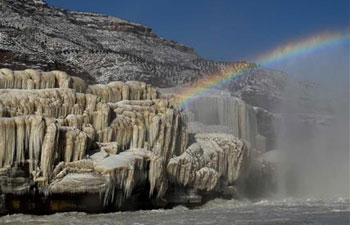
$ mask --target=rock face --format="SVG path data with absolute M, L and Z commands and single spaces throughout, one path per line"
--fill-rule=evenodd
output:
M 179 188 L 199 192 L 203 196 L 214 192 L 219 193 L 228 187 L 234 186 L 245 177 L 248 172 L 250 153 L 249 145 L 229 134 L 198 134 L 194 136 L 195 141 L 188 147 L 187 118 L 183 112 L 172 105 L 171 101 L 163 97 L 153 88 L 146 83 L 133 81 L 125 82 L 112 82 L 108 84 L 89 85 L 79 78 L 70 76 L 61 71 L 41 72 L 35 70 L 15 71 L 0 68 L 0 189 L 9 208 L 16 212 L 24 211 L 30 207 L 35 207 L 40 203 L 30 204 L 24 198 L 13 199 L 21 195 L 31 196 L 35 199 L 45 199 L 49 211 L 58 211 L 67 209 L 57 206 L 69 203 L 52 203 L 57 196 L 78 196 L 86 202 L 84 195 L 99 195 L 101 207 L 112 207 L 119 208 L 139 194 L 148 198 L 156 203 L 164 202 L 168 195 Z M 83 202 L 69 209 L 76 210 L 85 210 Z
M 229 87 L 231 93 L 235 96 L 243 100 L 249 104 L 253 106 L 259 107 L 265 109 L 269 111 L 273 111 L 278 110 L 278 107 L 282 100 L 283 101 L 286 85 L 287 87 L 288 78 L 287 74 L 277 71 L 270 70 L 264 69 L 259 69 L 245 75 L 236 77 L 231 83 Z
M 143 81 L 158 87 L 166 87 L 180 85 L 191 82 L 209 73 L 240 63 L 224 62 L 217 62 L 203 59 L 196 54 L 193 49 L 179 43 L 159 37 L 149 27 L 111 16 L 92 13 L 69 11 L 51 7 L 42 1 L 26 0 L 0 0 L 0 67 L 5 67 L 13 69 L 19 69 L 32 68 L 44 70 L 62 70 L 74 75 L 80 76 L 91 82 L 106 83 L 115 80 L 123 81 L 134 80 Z

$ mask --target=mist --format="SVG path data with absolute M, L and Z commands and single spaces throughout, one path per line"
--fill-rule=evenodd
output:
M 282 154 L 284 159 L 279 166 L 279 192 L 284 195 L 320 197 L 349 196 L 349 44 L 347 41 L 346 45 L 340 46 L 332 50 L 322 51 L 315 54 L 281 62 L 273 67 L 288 73 L 292 78 L 287 87 L 285 97 L 291 100 L 282 103 L 279 110 L 283 112 L 282 121 L 276 128 L 279 132 L 278 141 L 278 149 Z M 299 104 L 301 98 L 306 98 L 294 84 L 293 80 L 302 80 L 312 82 L 308 96 L 307 104 Z
M 190 126 L 193 132 L 205 132 L 210 131 L 230 133 L 249 142 L 255 150 L 260 148 L 255 156 L 257 157 L 265 151 L 276 150 L 278 161 L 277 167 L 278 181 L 277 196 L 317 197 L 324 198 L 339 196 L 344 197 L 349 197 L 349 185 L 350 181 L 349 168 L 349 47 L 347 43 L 331 49 L 323 49 L 308 55 L 304 55 L 276 63 L 267 67 L 269 69 L 282 71 L 288 75 L 287 83 L 282 101 L 273 111 L 278 113 L 279 121 L 274 123 L 277 136 L 276 144 L 261 148 L 261 135 L 254 112 L 253 108 L 240 100 L 236 99 L 224 90 L 213 90 L 191 100 L 185 107 L 191 118 Z M 271 121 L 264 124 L 272 127 Z

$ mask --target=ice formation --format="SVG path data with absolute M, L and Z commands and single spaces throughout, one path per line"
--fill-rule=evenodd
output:
M 33 70 L 17 71 L 0 69 L 0 187 L 3 195 L 34 194 L 38 192 L 46 196 L 57 194 L 99 194 L 103 206 L 116 205 L 120 207 L 136 191 L 148 192 L 148 197 L 156 201 L 164 201 L 168 188 L 180 187 L 209 192 L 216 191 L 228 186 L 235 185 L 246 176 L 248 172 L 250 153 L 249 145 L 229 134 L 207 133 L 195 134 L 195 141 L 188 146 L 187 116 L 167 99 L 159 94 L 156 89 L 142 82 L 133 81 L 125 82 L 112 82 L 106 85 L 89 85 L 79 78 L 70 76 L 61 71 L 41 72 Z
M 199 134 L 195 135 L 195 140 L 196 142 L 189 146 L 184 153 L 177 157 L 171 159 L 167 167 L 170 181 L 172 181 L 183 186 L 189 186 L 195 189 L 209 191 L 219 187 L 220 183 L 220 179 L 227 185 L 234 185 L 247 174 L 247 170 L 249 166 L 250 154 L 247 144 L 231 135 L 227 134 L 211 133 Z

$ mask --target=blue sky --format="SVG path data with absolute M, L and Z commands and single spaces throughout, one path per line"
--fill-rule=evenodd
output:
M 319 32 L 349 29 L 349 0 L 230 0 L 129 0 L 125 1 L 113 0 L 47 0 L 48 4 L 71 10 L 88 11 L 106 14 L 137 22 L 149 26 L 159 35 L 193 47 L 199 55 L 205 58 L 220 60 L 234 60 L 251 59 L 258 55 L 290 40 L 298 39 Z

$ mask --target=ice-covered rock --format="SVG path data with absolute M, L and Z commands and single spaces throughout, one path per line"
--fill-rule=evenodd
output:
M 228 97 L 218 104 L 221 109 L 207 113 L 217 113 L 222 120 L 230 118 L 230 127 L 205 125 L 198 122 L 191 122 L 190 136 L 187 127 L 188 123 L 186 114 L 174 104 L 173 100 L 160 95 L 154 88 L 142 82 L 112 82 L 108 84 L 89 85 L 80 79 L 59 71 L 43 72 L 33 70 L 17 71 L 0 69 L 0 189 L 2 194 L 11 196 L 26 195 L 41 195 L 45 199 L 55 196 L 82 196 L 86 195 L 99 196 L 101 207 L 121 208 L 132 198 L 140 197 L 156 204 L 165 204 L 166 200 L 177 203 L 185 201 L 189 203 L 200 203 L 205 195 L 226 193 L 230 190 L 235 190 L 246 179 L 250 162 L 251 144 L 236 137 L 232 134 L 248 139 L 249 132 L 256 132 L 256 127 L 250 124 L 256 122 L 250 113 L 251 108 L 240 100 Z M 29 207 L 24 198 L 20 202 Z M 221 101 L 219 97 L 212 96 L 214 100 Z M 230 116 L 224 113 L 237 113 Z M 48 208 L 57 209 L 56 205 Z M 171 200 L 173 196 L 179 200 Z M 252 142 L 257 146 L 259 142 Z M 208 115 L 201 114 L 204 118 Z M 204 133 L 210 131 L 215 133 Z
M 156 190 L 156 198 L 163 197 L 167 189 L 167 181 L 164 175 L 162 157 L 158 156 L 153 152 L 143 149 L 135 149 L 122 152 L 119 154 L 107 154 L 103 157 L 94 155 L 102 153 L 95 153 L 88 159 L 80 160 L 72 162 L 62 162 L 55 167 L 54 174 L 55 178 L 48 188 L 52 193 L 103 193 L 103 205 L 114 204 L 120 207 L 127 198 L 131 196 L 134 187 L 144 185 L 147 181 L 150 186 L 149 195 L 151 198 Z
M 167 189 L 167 180 L 165 174 L 165 168 L 169 159 L 183 153 L 187 145 L 186 116 L 180 111 L 172 106 L 166 98 L 159 98 L 157 90 L 142 82 L 113 82 L 106 85 L 88 85 L 82 80 L 70 76 L 60 71 L 48 72 L 41 72 L 33 70 L 19 71 L 12 71 L 8 69 L 0 69 L 0 104 L 1 108 L 0 127 L 0 190 L 5 194 L 32 193 L 34 189 L 46 194 L 71 193 L 103 193 L 104 205 L 115 204 L 119 206 L 131 195 L 134 187 L 141 186 L 149 187 L 149 196 L 153 198 L 155 192 L 155 199 L 162 199 Z
M 235 185 L 246 178 L 248 167 L 249 169 L 250 157 L 250 150 L 246 143 L 229 134 L 209 133 L 195 134 L 195 140 L 196 142 L 189 146 L 182 155 L 172 158 L 167 165 L 168 176 L 170 181 L 175 183 L 182 187 L 198 190 L 207 191 L 211 191 L 215 189 L 219 192 L 222 188 L 222 185 Z

